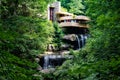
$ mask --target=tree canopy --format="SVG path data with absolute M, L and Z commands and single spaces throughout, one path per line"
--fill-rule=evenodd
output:
M 54 29 L 51 22 L 47 21 L 46 16 L 46 12 L 47 6 L 50 1 L 48 0 L 33 0 L 35 1 L 29 0 L 2 0 L 0 4 L 1 5 L 0 14 L 0 55 L 0 80 L 27 80 L 40 79 L 40 76 L 38 71 L 37 70 L 38 64 L 39 63 L 35 62 L 35 59 L 38 54 L 42 54 L 46 49 L 47 44 L 51 42 L 52 41 L 52 37 L 54 34 Z M 33 76 L 36 74 L 39 75 L 38 77 Z
M 59 0 L 57 1 L 61 1 L 61 5 L 69 11 L 67 12 L 75 13 L 73 14 L 79 15 L 84 14 L 85 8 L 84 3 L 83 5 L 83 0 Z

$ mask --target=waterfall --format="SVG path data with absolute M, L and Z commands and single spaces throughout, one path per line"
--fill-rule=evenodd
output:
M 84 37 L 86 41 L 88 37 L 85 35 Z
M 84 46 L 88 37 L 87 35 L 81 34 L 80 35 L 76 35 L 76 37 L 78 45 L 78 49 L 79 49 Z
M 85 44 L 88 37 L 87 35 L 84 36 L 85 42 Z
M 43 68 L 46 69 L 48 68 L 49 62 L 49 56 L 47 55 L 45 56 L 44 57 L 44 64 Z
M 81 39 L 81 43 L 83 44 L 81 46 L 82 48 L 85 44 L 85 38 L 83 34 L 80 35 Z
M 80 40 L 77 34 L 76 37 L 76 38 L 78 42 L 78 49 L 80 49 Z
M 61 55 L 59 55 L 53 54 L 55 55 L 46 54 L 44 57 L 43 69 L 45 69 L 54 68 L 54 67 L 62 65 L 62 64 L 65 60 L 65 57 Z

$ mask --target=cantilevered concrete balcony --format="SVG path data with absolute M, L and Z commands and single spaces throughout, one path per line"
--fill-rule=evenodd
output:
M 89 18 L 85 16 L 63 16 L 65 17 L 61 17 L 57 20 L 61 21 L 66 20 L 79 20 L 90 21 L 90 18 Z
M 62 22 L 58 25 L 60 25 L 60 27 L 74 27 L 85 28 L 89 28 L 88 24 L 82 24 L 74 22 Z

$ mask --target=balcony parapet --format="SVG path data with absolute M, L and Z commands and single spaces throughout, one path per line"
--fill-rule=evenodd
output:
M 83 15 L 79 16 L 67 16 L 61 17 L 58 19 L 59 21 L 66 20 L 79 20 L 90 21 L 90 18 L 86 16 L 81 16 Z
M 88 24 L 82 24 L 74 22 L 62 22 L 58 25 L 60 25 L 60 27 L 74 27 L 85 28 L 89 28 Z

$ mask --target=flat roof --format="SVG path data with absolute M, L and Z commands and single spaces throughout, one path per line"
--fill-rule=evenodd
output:
M 58 12 L 55 14 L 60 15 L 67 15 L 72 16 L 73 14 L 72 13 L 64 12 Z

